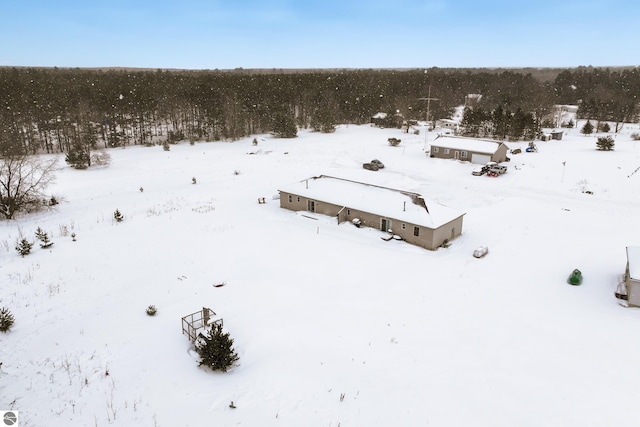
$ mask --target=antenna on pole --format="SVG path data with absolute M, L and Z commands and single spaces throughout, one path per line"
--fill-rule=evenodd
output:
M 440 98 L 432 98 L 430 94 L 431 92 L 431 85 L 430 83 L 428 90 L 428 96 L 426 97 L 418 98 L 418 100 L 426 100 L 427 102 L 427 111 L 426 124 L 427 124 L 425 132 L 425 140 L 424 149 L 423 149 L 426 153 L 427 147 L 427 143 L 429 127 L 430 105 L 431 100 L 436 101 L 440 100 L 438 99 Z

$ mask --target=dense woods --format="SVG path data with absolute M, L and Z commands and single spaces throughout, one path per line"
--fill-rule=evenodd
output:
M 580 105 L 579 117 L 618 122 L 637 121 L 640 90 L 640 73 L 636 68 L 610 70 L 588 67 L 558 70 L 555 77 L 540 78 L 529 72 L 485 70 L 428 69 L 410 70 L 328 70 L 291 72 L 238 70 L 230 71 L 104 70 L 0 67 L 0 154 L 67 153 L 75 161 L 90 158 L 89 153 L 93 149 L 139 145 L 171 144 L 182 140 L 197 141 L 233 141 L 253 134 L 270 132 L 287 137 L 295 136 L 295 127 L 329 132 L 339 123 L 366 124 L 376 112 L 399 113 L 406 119 L 427 120 L 427 93 L 432 99 L 429 103 L 430 120 L 449 117 L 456 106 L 463 105 L 467 94 L 482 94 L 481 102 L 465 112 L 467 132 L 474 135 L 481 128 L 495 138 L 532 138 L 545 118 L 552 115 L 555 103 Z

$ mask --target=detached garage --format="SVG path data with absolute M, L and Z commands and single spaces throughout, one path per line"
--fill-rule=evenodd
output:
M 498 163 L 502 162 L 506 160 L 509 149 L 505 144 L 499 141 L 483 140 L 450 136 L 438 137 L 431 145 L 430 153 L 430 157 L 467 161 L 478 164 L 485 164 L 490 161 Z

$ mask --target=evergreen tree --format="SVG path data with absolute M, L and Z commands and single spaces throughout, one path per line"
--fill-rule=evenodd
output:
M 297 128 L 293 114 L 286 112 L 281 112 L 275 114 L 272 125 L 272 133 L 276 136 L 282 138 L 292 138 L 297 137 Z
M 122 222 L 124 219 L 123 215 L 121 213 L 117 208 L 114 212 L 113 216 L 116 221 L 118 222 Z
M 22 238 L 18 243 L 15 248 L 18 253 L 23 257 L 31 252 L 32 246 L 33 248 L 33 243 L 28 241 L 26 238 Z
M 588 120 L 582 128 L 581 131 L 581 133 L 585 135 L 589 135 L 593 133 L 594 127 L 592 123 Z
M 610 136 L 607 136 L 603 137 L 598 137 L 596 142 L 597 150 L 604 151 L 610 151 L 614 149 L 615 143 L 614 138 Z
M 222 324 L 218 323 L 214 323 L 206 335 L 200 334 L 196 343 L 196 351 L 199 355 L 201 359 L 199 366 L 204 365 L 214 370 L 220 370 L 225 373 L 239 358 L 233 347 L 233 339 L 231 339 L 229 333 L 222 332 Z
M 65 161 L 73 168 L 78 169 L 85 169 L 89 167 L 90 159 L 90 153 L 83 144 L 78 144 L 70 147 L 70 148 L 65 157 Z
M 35 233 L 36 238 L 41 242 L 40 244 L 41 248 L 47 248 L 53 245 L 53 243 L 50 239 L 47 232 L 43 231 L 40 227 L 38 227 Z
M 312 115 L 310 124 L 313 130 L 317 132 L 327 133 L 331 133 L 335 131 L 336 127 L 335 120 L 331 111 L 325 106 L 316 108 L 313 115 Z
M 610 131 L 610 125 L 606 122 L 605 122 L 601 124 L 599 128 L 601 129 L 598 129 L 602 132 L 607 133 Z
M 78 132 L 74 136 L 74 140 L 69 149 L 65 158 L 65 161 L 72 167 L 76 169 L 85 169 L 91 166 L 91 150 L 95 149 L 97 140 L 95 128 L 90 122 L 85 122 L 80 124 Z
M 5 307 L 3 307 L 0 311 L 0 332 L 6 332 L 10 329 L 14 322 L 14 318 L 11 312 Z

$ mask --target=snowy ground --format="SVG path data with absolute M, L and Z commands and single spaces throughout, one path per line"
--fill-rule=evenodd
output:
M 181 144 L 166 152 L 159 147 L 111 150 L 111 166 L 81 171 L 69 169 L 62 159 L 53 192 L 62 202 L 55 210 L 0 224 L 0 306 L 9 307 L 17 320 L 11 332 L 0 336 L 0 410 L 19 410 L 20 426 L 374 426 L 634 426 L 640 392 L 640 348 L 636 339 L 640 323 L 640 310 L 621 307 L 613 296 L 618 276 L 624 271 L 626 245 L 640 244 L 640 171 L 640 145 L 629 137 L 639 126 L 629 124 L 617 135 L 615 152 L 595 151 L 595 136 L 581 136 L 578 125 L 560 141 L 538 142 L 539 152 L 513 155 L 506 175 L 496 178 L 471 176 L 472 164 L 425 157 L 425 137 L 364 126 L 341 126 L 330 136 L 302 131 L 297 139 L 283 140 L 265 136 L 255 148 L 249 138 L 231 143 Z M 465 213 L 463 235 L 448 248 L 432 252 L 397 241 L 383 241 L 381 232 L 322 217 L 314 220 L 278 207 L 277 187 L 318 174 L 349 177 L 419 193 Z M 215 310 L 234 340 L 241 364 L 225 374 L 200 369 L 187 337 L 181 334 L 180 318 L 205 306 Z M 51 234 L 55 246 L 21 258 L 13 248 L 20 233 L 31 238 L 38 225 Z M 565 283 L 573 267 L 583 270 L 584 283 L 576 288 Z M 374 158 L 384 161 L 386 168 L 377 172 L 363 170 L 361 164 Z M 491 251 L 483 260 L 471 257 L 478 245 L 488 245 Z M 159 307 L 155 318 L 145 315 L 149 304 Z M 398 147 L 388 146 L 389 136 L 403 139 Z M 119 224 L 112 219 L 117 208 L 126 218 Z M 526 142 L 508 144 L 525 149 Z

